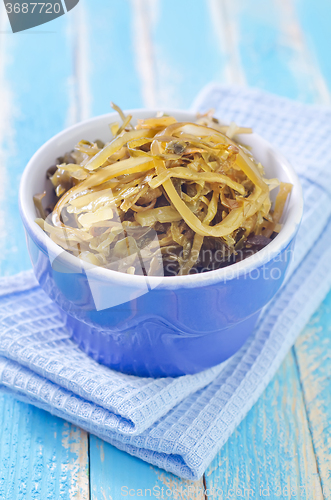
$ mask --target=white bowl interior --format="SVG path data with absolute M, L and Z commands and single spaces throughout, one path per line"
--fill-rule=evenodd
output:
M 255 134 L 244 134 L 240 138 L 243 143 L 248 145 L 256 159 L 263 165 L 268 178 L 276 177 L 282 181 L 293 183 L 293 189 L 282 218 L 283 227 L 280 233 L 267 247 L 256 254 L 240 262 L 229 267 L 201 274 L 177 277 L 165 277 L 160 281 L 168 286 L 180 283 L 183 286 L 195 286 L 209 282 L 218 281 L 229 274 L 229 268 L 237 267 L 237 271 L 243 272 L 249 270 L 266 261 L 268 248 L 268 259 L 271 255 L 276 255 L 290 240 L 294 235 L 302 215 L 302 194 L 300 185 L 297 175 L 291 166 L 283 156 L 272 148 L 264 139 Z M 20 187 L 20 199 L 21 209 L 29 225 L 31 231 L 50 248 L 54 248 L 54 252 L 58 254 L 60 250 L 35 223 L 36 213 L 32 197 L 37 193 L 43 192 L 47 186 L 48 193 L 50 187 L 45 175 L 48 168 L 55 163 L 56 158 L 73 149 L 76 143 L 83 139 L 92 141 L 99 139 L 107 143 L 111 138 L 109 124 L 120 119 L 117 113 L 111 113 L 82 122 L 67 129 L 52 138 L 37 151 L 28 164 L 23 174 Z M 112 279 L 123 281 L 130 280 L 138 280 L 145 277 L 137 276 L 131 276 L 101 268 L 96 268 L 95 273 L 99 276 L 112 274 Z M 195 121 L 196 116 L 192 112 L 164 109 L 163 111 L 176 117 L 177 121 Z M 140 118 L 154 117 L 158 110 L 130 110 L 125 113 L 133 115 L 133 124 Z M 273 200 L 276 195 L 277 189 L 272 194 Z M 75 257 L 70 256 L 70 260 L 79 260 Z

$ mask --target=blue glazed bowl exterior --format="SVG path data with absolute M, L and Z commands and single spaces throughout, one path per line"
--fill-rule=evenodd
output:
M 195 373 L 215 365 L 227 359 L 241 347 L 252 332 L 262 309 L 271 299 L 282 285 L 292 254 L 294 239 L 274 258 L 254 270 L 231 279 L 199 287 L 170 289 L 157 287 L 130 301 L 102 310 L 96 309 L 89 281 L 84 269 L 68 270 L 59 262 L 51 265 L 47 248 L 27 234 L 28 246 L 35 274 L 43 289 L 65 314 L 68 327 L 73 337 L 83 350 L 99 362 L 119 371 L 134 375 L 155 377 L 176 376 Z M 117 283 L 99 280 L 104 294 L 115 295 L 120 292 Z
M 108 124 L 119 119 L 115 113 L 91 119 L 71 127 L 51 139 L 34 154 L 23 174 L 20 187 L 20 212 L 26 231 L 28 248 L 36 277 L 44 290 L 63 312 L 74 340 L 94 359 L 116 370 L 140 376 L 163 377 L 196 373 L 226 360 L 240 348 L 252 332 L 262 309 L 272 298 L 282 285 L 290 262 L 295 236 L 302 216 L 302 193 L 297 176 L 287 161 L 259 136 L 252 134 L 243 138 L 243 142 L 249 146 L 256 159 L 265 166 L 268 178 L 274 177 L 293 184 L 291 196 L 285 211 L 284 224 L 278 236 L 264 249 L 243 261 L 220 270 L 189 276 L 155 277 L 133 276 L 100 268 L 90 269 L 77 258 L 64 251 L 53 242 L 34 221 L 36 216 L 33 200 L 33 195 L 48 189 L 45 172 L 57 156 L 72 149 L 80 139 L 95 140 L 95 136 L 106 142 L 110 139 Z M 175 110 L 162 110 L 180 121 L 195 121 L 194 113 Z M 130 110 L 133 120 L 155 116 L 157 110 Z

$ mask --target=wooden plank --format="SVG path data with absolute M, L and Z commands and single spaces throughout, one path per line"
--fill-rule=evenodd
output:
M 214 486 L 223 489 L 225 498 L 233 493 L 233 488 L 246 488 L 253 498 L 262 498 L 270 493 L 270 498 L 290 498 L 285 489 L 288 481 L 292 484 L 295 492 L 291 495 L 300 498 L 318 498 L 322 496 L 321 487 L 303 401 L 300 395 L 300 383 L 292 352 L 290 353 L 282 368 L 263 395 L 230 439 L 206 473 L 206 482 L 209 487 Z M 237 23 L 236 33 L 240 33 L 239 42 L 239 52 L 248 83 L 278 94 L 308 102 L 328 102 L 328 94 L 318 66 L 309 51 L 292 2 L 280 0 L 267 3 L 259 0 L 254 0 L 248 4 L 242 0 L 238 0 L 228 9 L 232 15 L 232 22 Z M 285 392 L 282 400 L 280 392 L 282 387 Z M 245 460 L 240 460 L 241 454 L 245 452 Z
M 295 20 L 293 12 L 288 12 L 284 3 L 272 2 L 267 4 L 261 0 L 231 2 L 227 0 L 189 3 L 168 1 L 146 2 L 136 0 L 131 3 L 136 19 L 134 26 L 135 56 L 138 63 L 143 103 L 147 105 L 174 106 L 183 107 L 188 106 L 202 86 L 213 79 L 225 83 L 247 83 L 290 97 L 312 102 L 316 96 L 311 74 L 317 75 L 316 67 L 312 73 L 304 64 L 306 47 L 303 42 L 298 44 L 289 27 Z M 284 366 L 266 393 L 257 404 L 220 453 L 206 475 L 206 487 L 221 487 L 230 497 L 232 484 L 254 489 L 254 495 L 264 495 L 264 487 L 268 481 L 274 490 L 272 494 L 275 499 L 280 487 L 282 495 L 288 485 L 288 478 L 298 488 L 297 495 L 301 498 L 320 498 L 321 491 L 303 403 L 300 397 L 300 384 L 291 353 Z M 91 437 L 91 492 L 97 498 L 104 497 L 120 498 L 122 486 L 128 482 L 134 492 L 155 484 L 147 465 L 117 450 L 109 445 Z M 265 430 L 268 441 L 264 443 L 254 429 L 257 422 Z M 280 463 L 278 472 L 272 457 L 275 449 Z M 281 398 L 281 387 L 288 388 L 287 397 Z M 295 398 L 295 417 L 291 416 L 293 394 Z M 273 428 L 275 406 L 279 416 Z M 276 447 L 278 431 L 282 433 L 282 439 Z M 300 64 L 300 71 L 291 65 L 298 60 Z M 278 398 L 274 396 L 277 389 Z M 257 476 L 256 467 L 260 470 Z
M 111 112 L 110 101 L 115 102 L 124 109 L 142 107 L 143 105 L 141 85 L 135 58 L 133 52 L 133 48 L 135 41 L 133 27 L 134 21 L 129 1 L 119 2 L 115 1 L 107 2 L 103 0 L 93 0 L 93 2 L 86 2 L 78 7 L 85 9 L 85 18 L 89 20 L 86 25 L 85 34 L 81 39 L 87 38 L 88 46 L 81 57 L 88 60 L 84 84 L 89 90 L 89 97 L 92 116 Z M 79 30 L 84 32 L 84 27 L 80 26 Z M 81 49 L 77 48 L 78 54 Z M 79 14 L 79 9 L 75 14 Z
M 266 497 L 271 499 L 282 498 L 297 498 L 311 500 L 322 499 L 322 493 L 301 390 L 294 358 L 292 352 L 288 355 L 274 378 L 258 401 L 218 454 L 206 472 L 205 477 L 208 498 L 214 498 L 217 493 L 218 498 L 245 498 L 258 499 Z
M 89 499 L 87 436 L 85 432 L 50 414 L 26 404 L 14 400 L 8 396 L 0 395 L 0 497 L 9 500 L 23 500 L 29 498 L 38 499 L 85 500 Z
M 305 35 L 306 45 L 308 49 L 310 59 L 315 61 L 315 65 L 319 66 L 321 75 L 326 83 L 329 91 L 331 87 L 331 59 L 329 53 L 329 42 L 328 44 L 330 30 L 331 8 L 331 3 L 327 0 L 315 0 L 312 2 L 309 0 L 294 0 L 297 17 L 302 31 Z M 327 102 L 330 103 L 330 97 Z M 323 88 L 326 86 L 322 84 Z
M 92 114 L 107 112 L 110 98 L 125 108 L 145 106 L 188 106 L 201 86 L 209 81 L 211 67 L 202 53 L 204 49 L 217 61 L 218 55 L 217 50 L 212 50 L 210 37 L 203 37 L 200 41 L 194 39 L 195 46 L 191 47 L 192 41 L 190 23 L 197 15 L 200 19 L 201 29 L 208 33 L 210 29 L 209 20 L 202 2 L 190 4 L 189 10 L 187 3 L 169 2 L 150 2 L 134 0 L 130 3 L 123 3 L 96 1 L 89 9 L 87 14 L 94 32 L 98 30 L 98 37 L 90 36 L 89 51 L 93 56 L 88 78 L 92 97 Z M 126 486 L 138 495 L 140 490 L 149 489 L 162 492 L 162 489 L 191 488 L 188 498 L 197 499 L 203 498 L 201 480 L 193 489 L 192 483 L 176 478 L 120 451 L 92 436 L 90 440 L 90 475 L 92 498 L 110 498 L 115 499 L 122 498 L 121 488 Z M 196 65 L 200 66 L 201 72 L 195 72 Z M 174 36 L 169 37 L 170 26 Z M 186 19 L 185 24 L 181 23 L 184 15 Z M 182 75 L 187 75 L 183 82 Z M 197 56 L 198 60 L 192 65 Z
M 145 29 L 150 34 L 139 47 L 135 45 L 135 52 L 137 60 L 144 54 L 142 60 L 153 76 L 154 85 L 153 90 L 153 100 L 150 100 L 147 91 L 144 105 L 151 105 L 153 101 L 157 107 L 187 108 L 192 104 L 193 100 L 202 87 L 213 80 L 225 81 L 227 57 L 223 49 L 219 49 L 215 35 L 215 28 L 207 10 L 205 1 L 191 2 L 187 0 L 179 2 L 175 0 L 161 0 L 155 1 L 134 0 L 136 14 L 140 13 L 140 17 L 145 19 Z
M 236 21 L 236 5 L 232 2 L 225 0 L 207 0 L 207 6 L 209 11 L 210 19 L 214 28 L 214 35 L 218 50 L 222 54 L 224 61 L 224 67 L 223 74 L 224 84 L 246 85 L 246 77 L 239 49 L 240 34 L 238 30 L 239 27 Z
M 288 54 L 288 64 L 291 69 L 297 85 L 298 94 L 295 98 L 303 101 L 312 102 L 318 104 L 330 104 L 330 93 L 326 82 L 322 74 L 320 66 L 310 46 L 304 26 L 301 25 L 298 13 L 295 4 L 295 0 L 291 1 L 285 0 L 275 0 L 280 14 L 280 18 L 282 37 L 282 42 L 286 49 Z M 324 36 L 329 34 L 327 29 Z
M 149 63 L 148 72 L 152 68 L 151 75 L 155 74 L 159 75 L 154 81 L 153 85 L 150 87 L 155 93 L 151 95 L 154 100 L 150 100 L 149 92 L 145 90 L 146 85 L 141 74 L 136 77 L 137 71 L 132 55 L 126 34 L 130 32 L 128 28 L 129 24 L 126 20 L 130 18 L 132 23 L 132 17 L 129 17 L 126 8 L 119 8 L 118 15 L 113 17 L 114 21 L 113 29 L 109 28 L 109 20 L 112 16 L 104 17 L 100 16 L 98 6 L 94 6 L 99 2 L 95 2 L 93 6 L 93 11 L 88 13 L 88 20 L 93 15 L 98 16 L 92 19 L 98 19 L 98 25 L 94 20 L 90 22 L 94 29 L 98 31 L 98 35 L 106 30 L 110 40 L 106 46 L 99 42 L 94 44 L 98 37 L 90 36 L 90 42 L 88 46 L 93 62 L 90 67 L 83 65 L 87 62 L 81 59 L 78 63 L 78 69 L 75 76 L 74 85 L 79 83 L 80 87 L 78 91 L 79 96 L 70 120 L 73 120 L 72 116 L 84 117 L 90 114 L 98 114 L 106 111 L 105 106 L 110 98 L 117 101 L 122 105 L 121 99 L 126 99 L 123 107 L 139 106 L 141 102 L 148 103 L 152 102 L 161 103 L 158 105 L 177 105 L 183 107 L 190 103 L 195 93 L 203 83 L 216 78 L 210 76 L 212 71 L 218 66 L 217 71 L 221 74 L 223 65 L 222 52 L 216 54 L 216 60 L 221 62 L 212 67 L 207 68 L 207 73 L 203 72 L 207 59 L 200 51 L 197 55 L 201 70 L 198 74 L 192 70 L 192 64 L 189 64 L 190 57 L 193 57 L 193 52 L 188 54 L 188 59 L 185 58 L 185 64 L 187 64 L 188 72 L 185 72 L 185 67 L 182 60 L 178 60 L 179 49 L 183 47 L 183 53 L 186 55 L 190 48 L 191 43 L 192 24 L 188 22 L 186 35 L 177 35 L 182 38 L 182 42 L 178 43 L 178 39 L 176 37 L 170 51 L 173 58 L 169 58 L 170 62 L 174 61 L 177 65 L 177 70 L 180 66 L 181 71 L 169 71 L 169 67 L 173 68 L 172 64 L 153 70 L 153 63 Z M 174 11 L 176 14 L 176 19 L 180 19 L 181 14 L 188 15 L 190 19 L 207 19 L 202 16 L 194 17 L 190 16 L 197 16 L 196 10 L 184 9 L 185 2 L 182 2 L 179 8 L 178 4 L 174 5 L 165 14 L 162 19 L 168 19 L 167 24 L 173 26 L 174 22 Z M 110 71 L 108 66 L 104 67 L 99 61 L 103 62 L 106 52 L 103 47 L 111 47 L 110 55 L 116 63 L 111 74 L 111 78 L 109 78 Z M 120 37 L 121 43 L 119 52 L 110 44 L 114 43 L 114 39 L 110 33 L 114 33 L 114 29 L 118 29 L 117 33 Z M 83 110 L 81 109 L 83 100 L 82 97 L 89 95 L 89 85 L 91 86 L 93 98 L 89 104 L 85 105 Z M 114 454 L 121 453 L 125 458 L 126 462 L 126 466 L 130 471 L 130 460 L 137 461 L 113 448 Z M 107 486 L 107 478 L 111 471 L 107 468 L 108 472 L 104 478 L 94 481 L 100 485 Z M 201 33 L 210 33 L 210 21 L 202 21 L 202 26 L 208 25 L 209 28 L 202 27 Z M 77 42 L 81 48 L 84 38 L 84 32 L 81 31 L 76 37 Z M 83 75 L 89 74 L 90 80 L 85 79 L 82 84 L 80 77 Z M 115 3 L 111 3 L 108 13 L 111 14 L 115 8 Z M 150 52 L 146 49 L 144 55 L 144 61 L 148 60 Z M 166 31 L 166 24 L 158 24 L 155 22 L 154 26 L 161 27 Z M 108 85 L 110 85 L 113 93 L 110 97 L 107 96 L 108 90 Z M 140 476 L 144 479 L 141 483 L 145 489 L 146 483 L 144 473 Z M 165 58 L 157 57 L 158 64 L 163 64 Z M 131 40 L 136 40 L 138 29 L 136 26 L 135 36 L 131 35 Z M 207 53 L 211 60 L 216 61 L 212 56 L 213 52 L 211 50 Z M 164 482 L 170 481 L 170 475 L 164 475 Z M 129 80 L 127 77 L 128 68 L 133 77 Z M 172 94 L 167 92 L 167 88 L 172 85 Z M 100 76 L 99 69 L 103 67 L 103 72 Z M 185 79 L 182 80 L 181 74 L 186 74 Z M 181 89 L 176 98 L 177 93 L 177 87 Z M 145 468 L 149 466 L 139 461 Z M 231 50 L 235 49 L 232 40 Z M 162 35 L 164 41 L 166 38 L 166 33 Z M 159 52 L 155 51 L 158 54 L 163 54 L 158 47 Z M 283 78 L 285 79 L 287 73 L 284 71 Z M 126 66 L 118 63 L 122 63 L 126 60 Z M 106 464 L 111 463 L 111 459 L 108 459 Z M 154 36 L 156 41 L 160 38 Z M 292 95 L 288 90 L 283 90 Z M 307 100 L 312 99 L 308 95 Z M 104 445 L 108 448 L 112 448 L 108 445 Z M 129 58 L 124 57 L 126 53 Z M 176 79 L 180 79 L 176 84 Z M 156 484 L 152 480 L 151 484 Z M 259 76 L 258 71 L 255 75 Z M 75 54 L 81 53 L 81 50 Z M 234 50 L 231 57 L 233 58 Z M 126 19 L 125 22 L 120 21 Z M 97 67 L 98 71 L 94 71 Z M 98 462 L 94 462 L 96 466 Z M 258 78 L 253 81 L 258 81 Z
M 202 28 L 209 32 L 209 21 L 202 2 L 192 3 L 189 9 L 180 2 L 149 2 L 137 0 L 121 3 L 98 0 L 86 8 L 91 32 L 89 36 L 89 53 L 92 57 L 89 70 L 86 75 L 91 94 L 91 111 L 93 115 L 108 112 L 110 99 L 114 101 L 124 108 L 148 106 L 188 106 L 201 86 L 210 79 L 210 73 L 198 75 L 193 66 L 194 54 L 198 55 L 198 64 L 208 65 L 197 46 L 205 41 L 197 41 L 192 54 L 189 49 L 190 42 L 190 20 L 198 13 L 201 18 Z M 90 478 L 92 499 L 115 499 L 123 498 L 121 488 L 126 486 L 136 493 L 129 498 L 139 498 L 139 490 L 163 491 L 168 488 L 172 490 L 182 487 L 187 491 L 190 485 L 189 498 L 202 500 L 202 480 L 195 484 L 181 480 L 117 449 L 91 435 L 90 440 Z M 181 19 L 185 14 L 186 20 L 183 33 L 179 33 L 175 26 L 183 26 Z M 187 73 L 185 82 L 178 81 L 184 73 Z M 175 36 L 169 37 L 169 29 Z
M 68 81 L 72 71 L 72 63 L 66 35 L 66 15 L 54 20 L 50 25 L 54 31 L 43 33 L 38 30 L 14 34 L 9 34 L 8 20 L 2 14 L 0 40 L 1 53 L 0 72 L 0 93 L 2 105 L 0 119 L 0 142 L 1 174 L 0 211 L 2 223 L 1 236 L 0 275 L 9 275 L 30 268 L 31 264 L 25 246 L 25 240 L 23 228 L 19 215 L 17 201 L 20 176 L 26 164 L 37 149 L 47 140 L 65 126 L 69 106 Z
M 203 480 L 194 482 L 190 481 L 186 481 L 153 466 L 137 458 L 131 456 L 94 436 L 90 436 L 90 470 L 91 500 L 121 500 L 126 497 L 136 500 L 140 498 L 158 498 L 171 499 L 182 498 L 186 500 L 205 500 Z
M 331 498 L 330 475 L 331 463 L 330 459 L 331 445 L 331 438 L 328 421 L 330 417 L 330 390 L 328 361 L 331 355 L 331 345 L 329 341 L 329 333 L 331 328 L 330 315 L 331 293 L 325 300 L 295 344 L 294 352 L 298 363 L 300 380 L 303 392 L 314 449 L 324 496 L 327 500 Z M 331 4 L 324 0 L 319 0 L 313 4 L 305 0 L 296 0 L 292 3 L 281 0 L 283 11 L 286 15 L 288 36 L 299 52 L 301 48 L 301 68 L 306 67 L 306 72 L 311 72 L 311 81 L 314 91 L 314 102 L 325 104 L 330 104 L 331 74 L 331 66 L 326 42 L 329 32 L 329 21 L 331 13 Z M 302 57 L 304 51 L 304 60 Z
M 180 2 L 160 0 L 155 1 L 135 0 L 120 3 L 97 0 L 90 6 L 86 5 L 86 16 L 89 20 L 86 36 L 89 40 L 88 53 L 88 75 L 92 115 L 108 112 L 110 99 L 125 108 L 138 107 L 175 107 L 184 108 L 189 106 L 200 89 L 211 80 L 224 80 L 223 68 L 225 59 L 224 53 L 216 46 L 213 34 L 213 26 L 203 2 Z M 202 37 L 192 37 L 192 28 L 199 18 L 199 32 L 206 34 Z M 92 32 L 97 32 L 99 36 L 92 36 Z
M 231 23 L 237 26 L 233 29 L 237 32 L 239 57 L 242 63 L 248 85 L 258 87 L 283 96 L 307 102 L 321 102 L 326 96 L 325 85 L 318 66 L 310 55 L 303 31 L 300 25 L 292 0 L 273 0 L 269 2 L 262 0 L 253 0 L 249 2 L 242 0 L 231 1 L 223 0 L 228 8 Z
M 307 410 L 309 425 L 317 461 L 318 469 L 322 484 L 325 500 L 331 499 L 331 485 L 330 481 L 331 461 L 331 429 L 330 425 L 331 415 L 331 385 L 330 370 L 331 348 L 331 291 L 321 306 L 311 319 L 309 323 L 295 344 L 295 352 L 298 365 L 304 398 Z
M 0 258 L 0 275 L 11 274 L 31 267 L 24 240 L 23 228 L 18 213 L 17 200 L 19 179 L 25 165 L 37 148 L 53 135 L 63 129 L 70 117 L 70 98 L 69 85 L 73 73 L 70 40 L 67 36 L 69 15 L 53 21 L 49 28 L 42 28 L 12 35 L 6 18 L 1 10 L 0 32 L 0 92 L 1 102 L 0 127 L 0 217 L 1 221 Z M 0 498 L 15 500 L 28 498 L 39 499 L 89 499 L 88 473 L 88 441 L 86 433 L 45 412 L 14 400 L 6 395 L 0 395 Z

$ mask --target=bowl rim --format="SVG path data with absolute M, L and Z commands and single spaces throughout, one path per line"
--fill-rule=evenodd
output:
M 118 116 L 118 112 L 111 112 L 84 120 L 66 128 L 46 141 L 33 155 L 24 169 L 19 186 L 19 208 L 22 220 L 26 230 L 39 244 L 46 253 L 52 252 L 55 256 L 60 254 L 70 266 L 87 270 L 90 278 L 111 280 L 130 287 L 146 286 L 146 280 L 150 288 L 184 288 L 198 287 L 222 281 L 229 281 L 257 269 L 276 257 L 287 247 L 296 234 L 302 217 L 303 203 L 302 188 L 297 174 L 289 162 L 282 154 L 260 135 L 254 133 L 249 136 L 257 139 L 263 147 L 272 151 L 289 179 L 296 189 L 298 201 L 284 222 L 280 233 L 265 247 L 256 253 L 237 263 L 212 271 L 182 276 L 152 276 L 132 275 L 104 268 L 89 265 L 77 257 L 64 250 L 50 239 L 48 235 L 35 223 L 35 217 L 30 216 L 29 199 L 25 189 L 30 173 L 40 166 L 38 160 L 48 148 L 56 142 L 65 139 L 67 135 L 87 126 L 93 127 L 93 125 L 101 121 L 114 121 Z M 123 111 L 127 114 L 132 114 L 135 118 L 140 114 L 154 116 L 159 110 L 175 116 L 181 114 L 189 115 L 193 121 L 197 113 L 193 111 L 167 108 L 138 108 Z

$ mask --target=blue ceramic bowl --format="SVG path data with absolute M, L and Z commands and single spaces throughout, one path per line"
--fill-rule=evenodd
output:
M 191 374 L 206 369 L 227 359 L 241 347 L 253 330 L 261 310 L 271 299 L 282 285 L 290 262 L 295 236 L 302 216 L 302 194 L 297 176 L 287 161 L 260 137 L 254 134 L 242 138 L 252 149 L 253 155 L 264 165 L 268 178 L 277 177 L 283 181 L 291 182 L 294 186 L 283 217 L 283 226 L 279 234 L 269 245 L 254 255 L 229 267 L 205 273 L 186 276 L 150 277 L 126 274 L 101 268 L 90 267 L 52 242 L 35 222 L 36 214 L 33 202 L 33 195 L 44 190 L 51 191 L 51 187 L 45 179 L 46 170 L 58 156 L 71 149 L 81 139 L 93 140 L 99 138 L 105 141 L 109 140 L 109 123 L 119 118 L 113 113 L 80 123 L 62 132 L 51 139 L 35 153 L 23 173 L 20 188 L 20 212 L 26 232 L 28 248 L 36 277 L 44 290 L 62 310 L 73 338 L 81 348 L 96 360 L 114 369 L 133 375 L 158 377 Z M 183 111 L 163 110 L 181 121 L 194 121 L 195 114 Z M 135 110 L 130 112 L 134 119 L 155 116 L 156 110 Z

